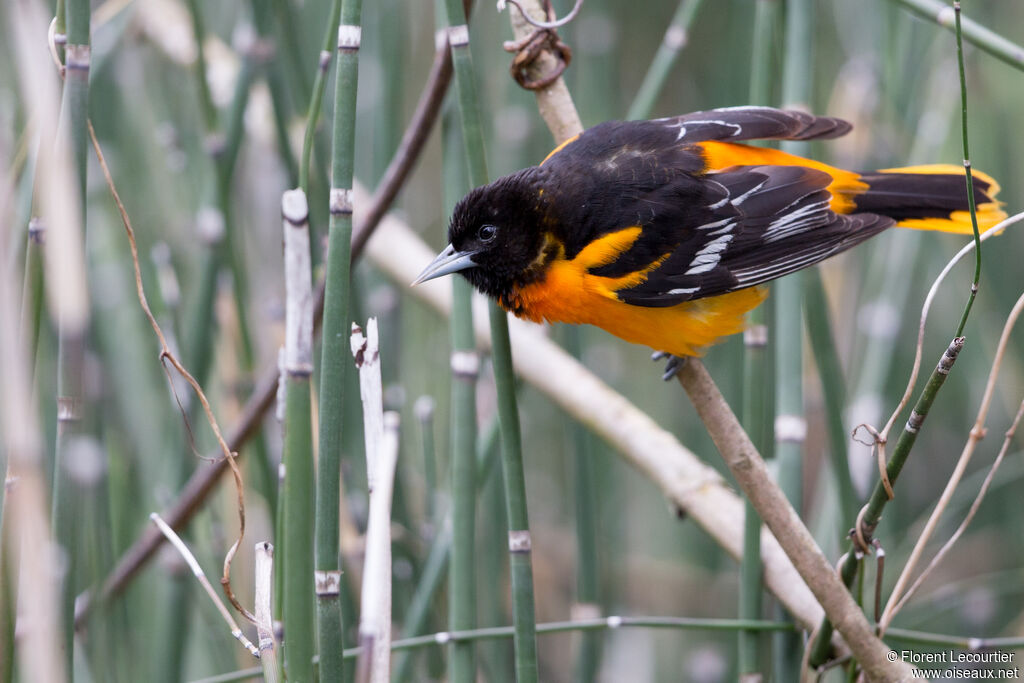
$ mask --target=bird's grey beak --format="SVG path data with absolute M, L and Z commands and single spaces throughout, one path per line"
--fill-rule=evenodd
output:
M 472 259 L 476 252 L 464 252 L 456 251 L 454 247 L 449 244 L 423 271 L 410 286 L 414 286 L 435 278 L 472 267 L 477 265 Z

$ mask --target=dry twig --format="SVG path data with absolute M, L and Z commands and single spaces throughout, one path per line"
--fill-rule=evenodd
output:
M 166 523 L 156 512 L 150 513 L 150 519 L 178 552 L 186 562 L 193 574 L 216 607 L 218 612 L 228 625 L 232 636 L 237 639 L 255 658 L 260 658 L 260 650 L 249 641 L 231 615 L 224 603 L 220 600 L 194 555 L 183 541 Z
M 265 683 L 278 683 L 278 667 L 277 652 L 272 613 L 272 594 L 273 546 L 267 542 L 260 542 L 255 545 L 254 613 L 256 620 L 259 652 Z
M 242 606 L 234 595 L 230 583 L 230 568 L 232 559 L 244 537 L 245 526 L 244 488 L 240 471 L 235 460 L 237 454 L 230 449 L 223 436 L 208 400 L 198 382 L 181 363 L 172 351 L 162 330 L 151 310 L 144 290 L 134 230 L 120 197 L 90 121 L 88 128 L 93 147 L 105 178 L 121 217 L 130 245 L 137 295 L 141 307 L 161 345 L 159 357 L 170 386 L 173 392 L 173 380 L 164 362 L 170 363 L 179 374 L 189 383 L 200 402 L 227 465 L 230 469 L 235 480 L 239 521 L 239 534 L 225 556 L 221 583 L 228 599 L 238 612 L 251 622 L 255 622 L 254 616 Z

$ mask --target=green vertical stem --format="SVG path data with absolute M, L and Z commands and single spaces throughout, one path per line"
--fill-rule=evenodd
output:
M 338 525 L 344 406 L 345 364 L 349 363 L 349 301 L 351 281 L 350 248 L 352 229 L 352 196 L 361 12 L 361 0 L 346 0 L 341 7 L 337 37 L 337 67 L 336 71 L 331 174 L 329 236 L 320 372 L 320 397 L 319 452 L 316 507 L 316 568 L 319 575 L 340 578 Z M 318 585 L 317 614 L 319 627 L 321 681 L 339 681 L 344 675 L 344 665 L 341 657 L 343 626 L 339 592 L 321 592 Z
M 661 43 L 627 114 L 627 120 L 648 118 L 680 53 L 687 44 L 689 27 L 703 0 L 680 0 L 676 10 Z
M 848 436 L 843 419 L 846 386 L 842 368 L 834 339 L 825 292 L 820 271 L 814 267 L 805 272 L 804 287 L 806 326 L 821 380 L 825 407 L 827 435 L 829 440 L 829 452 L 839 500 L 839 533 L 841 538 L 847 533 L 849 520 L 855 518 L 858 507 L 858 499 L 851 477 L 848 458 Z
M 276 509 L 274 523 L 275 553 L 282 553 L 287 542 L 283 498 L 285 483 L 285 465 L 283 461 L 278 466 L 276 476 L 279 503 Z M 283 623 L 284 616 L 284 582 L 285 574 L 283 567 L 285 554 L 279 554 L 275 569 L 272 574 L 273 584 L 272 604 L 273 618 L 275 622 Z M 283 406 L 278 405 L 278 419 L 283 422 L 284 417 Z M 278 662 L 283 679 L 284 657 L 279 657 Z
M 517 679 L 518 683 L 529 683 L 537 680 L 537 662 L 531 548 L 521 444 L 521 437 L 506 313 L 492 300 L 489 305 L 492 352 L 501 436 L 509 538 Z M 458 94 L 460 115 L 470 174 L 470 182 L 474 187 L 486 184 L 487 174 L 478 98 L 476 92 L 465 14 L 461 0 L 446 0 L 449 23 L 448 33 Z
M 25 255 L 24 280 L 19 326 L 19 330 L 29 356 L 28 360 L 30 369 L 35 368 L 43 316 L 44 304 L 44 286 L 42 256 L 42 251 L 45 247 L 45 228 L 39 219 L 32 219 L 29 224 Z
M 435 595 L 439 589 L 453 549 L 452 526 L 452 516 L 450 515 L 438 524 L 439 532 L 433 542 L 414 595 L 404 616 L 401 638 L 410 638 L 422 633 L 429 617 L 429 609 Z M 489 427 L 485 428 L 476 449 L 475 460 L 476 473 L 475 478 L 480 481 L 487 480 L 497 455 L 498 425 L 496 421 L 492 421 Z M 412 680 L 412 652 L 404 651 L 399 654 L 392 679 L 397 682 Z
M 803 411 L 802 370 L 803 357 L 801 308 L 802 296 L 802 275 L 798 273 L 782 279 L 776 284 L 776 312 L 775 327 L 779 342 L 776 346 L 777 385 L 776 444 L 780 483 L 796 509 L 800 509 L 802 497 L 801 484 L 801 452 L 806 430 Z M 782 91 L 782 103 L 784 107 L 808 108 L 810 79 L 808 66 L 811 62 L 812 20 L 813 9 L 809 0 L 788 0 L 786 8 L 786 33 Z M 781 148 L 788 153 L 801 154 L 807 151 L 806 142 L 782 141 Z
M 75 482 L 68 474 L 69 445 L 82 429 L 84 400 L 83 389 L 86 325 L 72 325 L 63 319 L 58 321 L 58 337 L 57 436 L 54 467 L 53 504 L 55 538 L 63 549 L 65 558 L 60 611 L 64 638 L 60 647 L 70 679 L 73 675 L 74 610 L 77 545 L 76 521 L 82 501 Z M 67 44 L 65 50 L 65 81 L 59 126 L 66 132 L 71 148 L 76 185 L 64 189 L 76 198 L 79 211 L 78 220 L 84 235 L 86 226 L 86 192 L 87 182 L 89 75 L 90 71 L 90 8 L 88 0 L 68 0 L 66 6 Z
M 15 650 L 16 605 L 18 592 L 18 574 L 13 557 L 21 554 L 14 552 L 17 542 L 13 531 L 10 511 L 9 496 L 6 491 L 9 468 L 6 458 L 2 464 L 4 473 L 3 496 L 0 506 L 0 683 L 9 683 L 13 681 Z
M 769 340 L 767 307 L 759 306 L 751 312 L 744 335 L 743 398 L 741 409 L 741 421 L 757 450 L 766 456 L 771 450 L 772 418 L 770 394 L 771 387 L 768 363 Z M 743 550 L 740 572 L 739 613 L 740 620 L 758 620 L 761 616 L 763 605 L 763 587 L 761 553 L 761 520 L 751 502 L 745 499 Z M 770 104 L 774 39 L 778 5 L 774 0 L 757 0 L 752 48 L 750 91 L 750 104 Z M 762 679 L 759 670 L 761 663 L 761 634 L 754 630 L 740 630 L 738 634 L 738 668 L 741 680 L 756 681 Z
M 244 114 L 254 74 L 253 59 L 247 55 L 236 81 L 222 138 L 217 129 L 217 117 L 205 111 L 206 145 L 212 156 L 214 181 L 208 184 L 206 204 L 197 214 L 197 231 L 204 246 L 197 290 L 191 305 L 183 348 L 183 361 L 200 385 L 206 384 L 213 362 L 216 324 L 215 309 L 220 274 L 226 262 L 232 266 L 236 311 L 243 342 L 243 362 L 251 368 L 253 356 L 247 321 L 248 315 L 244 302 L 245 274 L 240 251 L 233 246 L 230 188 L 243 134 Z M 190 604 L 186 597 L 189 593 L 191 578 L 181 571 L 171 579 L 166 609 L 160 610 L 161 632 L 159 652 L 154 663 L 155 680 L 172 682 L 181 678 L 189 631 L 186 626 L 189 618 Z M 176 487 L 183 485 L 193 471 L 195 462 L 191 450 L 182 448 L 176 475 Z M 200 403 L 187 394 L 187 424 L 199 424 Z M 201 17 L 192 17 L 196 43 L 202 43 L 205 35 Z M 197 67 L 200 91 L 206 89 L 205 72 Z M 201 6 L 189 6 L 195 12 L 201 12 Z
M 284 508 L 285 534 L 290 549 L 284 559 L 283 613 L 285 633 L 285 668 L 290 682 L 305 683 L 313 681 L 312 658 L 314 653 L 312 532 L 313 526 L 313 475 L 311 425 L 308 419 L 311 412 L 309 378 L 289 373 L 286 380 L 285 437 L 284 457 L 285 476 L 282 500 Z
M 592 434 L 577 421 L 571 421 L 570 428 L 573 493 L 575 504 L 576 560 L 576 593 L 573 618 L 598 618 L 601 614 L 598 573 L 597 522 L 599 513 L 595 504 L 598 488 L 594 467 L 595 444 Z M 596 679 L 601 657 L 601 641 L 600 634 L 584 632 L 580 634 L 579 649 L 577 653 L 574 676 L 577 683 L 590 683 Z M 581 330 L 579 326 L 568 326 L 565 335 L 566 348 L 574 357 L 579 358 L 581 353 Z
M 420 427 L 421 448 L 425 488 L 424 515 L 430 527 L 432 535 L 439 531 L 435 526 L 437 522 L 436 514 L 437 470 L 434 427 L 434 415 L 435 409 L 434 400 L 429 396 L 424 395 L 417 399 L 414 406 L 415 415 Z
M 473 629 L 476 624 L 475 532 L 476 475 L 472 464 L 477 432 L 476 413 L 476 382 L 479 362 L 475 350 L 470 286 L 463 278 L 453 278 L 453 303 L 450 327 L 452 354 L 450 465 L 452 510 L 451 555 L 449 574 L 448 630 Z M 449 111 L 444 118 L 445 207 L 448 212 L 465 189 L 465 174 L 458 160 L 461 141 Z M 454 683 L 471 683 L 476 680 L 476 646 L 469 642 L 454 642 L 451 646 L 449 661 L 449 679 Z
M 318 56 L 316 73 L 311 87 L 307 86 L 305 72 L 300 70 L 298 79 L 292 79 L 294 85 L 298 82 L 300 93 L 308 93 L 307 119 L 301 155 L 298 168 L 298 186 L 304 190 L 311 199 L 313 210 L 311 221 L 314 229 L 323 222 L 319 212 L 330 203 L 322 200 L 329 184 L 323 160 L 328 158 L 326 137 L 318 125 L 332 57 L 336 48 L 342 5 L 342 0 L 333 0 L 321 44 L 321 50 Z M 286 17 L 283 33 L 290 46 L 297 39 L 292 13 L 288 0 L 276 0 L 278 12 Z M 311 245 L 314 266 L 319 261 L 321 240 L 314 234 Z M 311 162 L 314 151 L 321 162 L 312 167 L 314 175 L 312 183 L 310 178 Z
M 774 48 L 779 14 L 779 0 L 755 0 L 754 32 L 752 44 L 752 54 L 749 97 L 750 104 L 771 105 L 773 101 L 773 83 L 777 80 L 774 67 L 777 62 Z
M 316 628 L 314 622 L 314 557 L 313 538 L 315 501 L 312 438 L 311 393 L 313 312 L 307 201 L 301 189 L 284 192 L 282 200 L 286 299 L 284 373 L 286 385 L 284 435 L 285 480 L 282 501 L 288 549 L 283 559 L 284 583 L 284 667 L 290 683 L 314 683 L 313 659 L 316 641 Z M 322 599 L 322 592 L 338 593 L 341 576 L 325 577 L 318 571 L 315 583 L 317 597 Z M 341 630 L 334 634 L 333 649 L 341 650 Z M 323 672 L 320 680 L 338 680 Z M 336 506 L 333 514 L 336 524 L 337 512 Z
M 205 52 L 205 23 L 202 13 L 202 6 L 198 0 L 186 0 L 190 12 L 197 51 L 194 66 L 196 73 L 196 83 L 199 94 L 200 105 L 206 130 L 211 133 L 217 129 L 217 112 L 206 76 L 207 68 L 207 62 Z
M 507 598 L 503 590 L 495 590 L 495 586 L 502 586 L 507 582 L 508 560 L 506 511 L 503 479 L 499 468 L 490 468 L 488 476 L 478 476 L 478 542 L 476 554 L 478 605 L 478 618 L 482 627 L 509 624 L 511 619 Z M 512 648 L 506 643 L 480 643 L 481 675 L 490 683 L 513 683 L 515 679 Z M 494 416 L 492 426 L 494 430 L 493 451 L 497 456 L 498 418 Z
M 255 352 L 249 325 L 248 288 L 248 275 L 244 262 L 244 253 L 233 215 L 231 188 L 244 132 L 244 115 L 248 102 L 250 90 L 264 57 L 255 46 L 246 53 L 236 84 L 227 116 L 224 138 L 219 137 L 214 131 L 208 131 L 212 153 L 215 161 L 216 191 L 212 199 L 217 208 L 207 212 L 211 219 L 219 224 L 217 232 L 224 237 L 205 266 L 213 271 L 214 283 L 221 268 L 226 264 L 231 272 L 232 288 L 241 346 L 241 363 L 246 372 L 251 372 L 255 361 Z M 208 321 L 192 332 L 200 336 L 200 345 L 212 345 L 214 336 L 208 333 L 212 323 Z M 194 374 L 200 383 L 205 382 L 205 374 Z M 209 305 L 201 299 L 200 306 Z
M 779 484 L 797 511 L 802 506 L 802 451 L 806 433 L 802 388 L 803 348 L 802 299 L 804 273 L 796 273 L 779 280 L 774 286 L 775 302 L 775 344 L 776 381 L 775 450 Z M 813 8 L 811 0 L 787 0 L 785 7 L 785 36 L 781 98 L 783 106 L 810 109 L 810 79 L 809 66 L 812 62 Z M 800 666 L 800 639 L 791 633 L 773 635 L 773 661 L 777 680 L 797 680 Z M 782 141 L 782 151 L 799 155 L 807 152 L 806 142 Z
M 961 317 L 955 336 L 959 337 L 963 334 L 967 321 L 978 291 L 982 267 L 981 242 L 976 213 L 975 197 L 970 159 L 968 128 L 968 101 L 962 39 L 961 0 L 954 0 L 953 4 L 955 16 L 956 41 L 961 98 L 961 126 L 967 200 L 970 213 L 975 246 L 975 270 L 968 300 Z
M 284 69 L 280 72 L 282 77 L 286 78 L 295 100 L 301 102 L 310 100 L 313 90 L 308 72 L 305 68 L 301 59 L 303 52 L 304 35 L 300 36 L 293 7 L 291 0 L 272 0 L 273 18 L 283 46 L 281 50 Z M 329 52 L 334 45 L 328 44 L 326 48 Z
M 498 397 L 498 411 L 501 434 L 507 517 L 509 528 L 509 545 L 515 637 L 516 680 L 520 683 L 529 683 L 538 679 L 535 625 L 535 613 L 531 552 L 531 541 L 528 519 L 524 469 L 522 458 L 521 437 L 506 313 L 492 301 L 490 307 L 492 353 Z
M 421 573 L 419 582 L 403 618 L 401 637 L 408 638 L 420 634 L 427 623 L 434 597 L 439 590 L 445 576 L 450 556 L 452 531 L 449 518 L 445 520 L 444 524 L 434 539 Z M 397 653 L 392 680 L 398 683 L 412 680 L 415 653 L 408 651 Z
M 375 186 L 379 183 L 393 153 L 399 143 L 403 130 L 405 84 L 401 78 L 384 78 L 380 84 L 380 92 L 376 119 L 373 126 L 371 179 Z M 375 52 L 383 74 L 400 74 L 410 62 L 409 43 L 393 37 L 408 35 L 408 12 L 404 11 L 404 0 L 381 0 L 376 4 L 377 15 L 374 24 L 374 42 L 381 47 Z
M 453 534 L 450 585 L 449 628 L 455 630 L 474 627 L 476 622 L 475 559 L 475 522 L 476 474 L 473 459 L 476 437 L 476 421 L 475 406 L 478 359 L 474 349 L 469 284 L 461 279 L 455 281 L 451 331 L 453 376 L 452 389 L 452 449 L 451 458 Z M 472 643 L 454 643 L 452 647 L 450 661 L 450 676 L 453 683 L 476 681 L 476 665 L 475 648 Z
M 286 78 L 283 68 L 284 61 L 290 64 L 296 60 L 294 54 L 290 51 L 291 45 L 286 46 L 284 58 L 267 59 L 266 54 L 280 55 L 281 51 L 274 39 L 275 16 L 274 9 L 269 0 L 251 0 L 254 22 L 259 41 L 252 48 L 259 59 L 271 98 L 273 120 L 278 142 L 278 149 L 282 162 L 288 173 L 290 182 L 294 184 L 298 182 L 298 165 L 292 152 L 288 130 L 288 121 L 291 111 L 288 98 Z M 295 73 L 291 83 L 297 84 L 299 79 L 306 80 L 306 74 L 300 70 Z
M 768 349 L 768 330 L 765 312 L 759 307 L 750 316 L 748 328 L 744 333 L 743 397 L 741 419 L 745 430 L 760 453 L 770 451 L 771 415 L 769 410 Z M 757 620 L 762 615 L 763 589 L 761 553 L 761 520 L 750 500 L 745 500 L 743 554 L 740 571 L 739 616 L 740 620 Z M 760 632 L 741 630 L 738 634 L 739 660 L 738 665 L 741 678 L 747 677 L 751 680 L 760 680 Z
M 315 78 L 313 84 L 311 97 L 307 113 L 307 123 L 305 129 L 301 161 L 299 167 L 299 187 L 309 194 L 309 171 L 319 117 L 321 112 L 323 99 L 332 56 L 336 43 L 342 4 L 342 0 L 333 0 L 324 35 Z

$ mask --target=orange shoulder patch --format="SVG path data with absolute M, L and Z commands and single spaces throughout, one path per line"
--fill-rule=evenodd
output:
M 706 172 L 720 171 L 737 166 L 771 165 L 786 166 L 802 166 L 822 171 L 830 175 L 833 179 L 827 189 L 833 196 L 829 207 L 837 213 L 845 214 L 851 213 L 856 209 L 853 199 L 856 195 L 866 191 L 868 186 L 859 179 L 859 174 L 822 163 L 773 149 L 757 147 L 736 143 L 708 141 L 696 144 L 703 150 Z

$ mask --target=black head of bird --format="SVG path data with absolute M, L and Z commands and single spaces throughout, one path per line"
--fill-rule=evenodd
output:
M 543 197 L 535 180 L 538 168 L 524 170 L 473 190 L 456 205 L 448 229 L 449 244 L 423 272 L 414 284 L 459 271 L 481 292 L 505 302 L 513 288 L 524 286 L 540 275 L 544 259 L 545 238 L 543 230 L 544 214 Z

